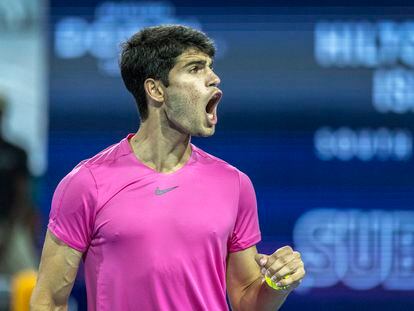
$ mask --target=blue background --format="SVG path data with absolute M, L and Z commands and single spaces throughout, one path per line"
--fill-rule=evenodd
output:
M 214 67 L 221 79 L 224 96 L 219 106 L 219 122 L 214 136 L 210 138 L 192 138 L 194 144 L 232 164 L 248 174 L 256 189 L 263 240 L 258 246 L 259 252 L 269 253 L 286 244 L 294 246 L 292 233 L 297 221 L 305 212 L 320 208 L 369 211 L 373 210 L 392 211 L 396 210 L 411 211 L 414 198 L 413 165 L 412 158 L 404 161 L 382 160 L 361 161 L 357 159 L 321 161 L 315 153 L 314 136 L 316 130 L 326 126 L 336 129 L 342 127 L 357 129 L 367 127 L 375 129 L 382 127 L 414 130 L 414 114 L 379 114 L 372 106 L 372 68 L 323 68 L 316 62 L 314 54 L 314 29 L 317 22 L 323 20 L 367 20 L 372 22 L 389 19 L 398 22 L 413 18 L 414 8 L 358 6 L 339 6 L 325 7 L 315 4 L 311 6 L 300 3 L 274 3 L 262 1 L 252 4 L 223 3 L 218 1 L 200 2 L 195 6 L 191 1 L 170 1 L 170 5 L 175 8 L 174 18 L 183 20 L 196 19 L 203 30 L 216 40 L 219 53 Z M 77 163 L 125 137 L 127 133 L 136 131 L 139 125 L 134 101 L 123 85 L 119 76 L 102 74 L 96 59 L 89 52 L 79 58 L 63 59 L 56 55 L 56 25 L 67 16 L 80 17 L 91 23 L 95 20 L 94 11 L 98 1 L 53 1 L 49 9 L 50 67 L 50 110 L 49 165 L 43 189 L 42 212 L 46 223 L 52 194 L 57 184 Z M 414 308 L 413 291 L 387 290 L 380 285 L 368 290 L 354 290 L 339 282 L 333 286 L 292 293 L 282 310 L 407 310 Z M 73 292 L 81 310 L 86 306 L 81 272 Z

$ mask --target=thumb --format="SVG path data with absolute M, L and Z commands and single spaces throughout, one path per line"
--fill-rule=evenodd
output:
M 256 261 L 258 265 L 264 267 L 267 262 L 268 256 L 264 254 L 256 254 L 255 257 L 255 261 Z

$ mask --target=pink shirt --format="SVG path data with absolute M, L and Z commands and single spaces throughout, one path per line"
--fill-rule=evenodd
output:
M 88 310 L 163 310 L 228 310 L 226 299 L 226 259 L 228 252 L 240 251 L 258 243 L 261 238 L 259 227 L 255 193 L 250 178 L 236 168 L 192 145 L 192 156 L 183 167 L 172 173 L 159 173 L 140 162 L 133 153 L 128 141 L 130 136 L 76 166 L 59 184 L 54 194 L 48 227 L 50 231 L 66 244 L 83 253 L 88 304 Z

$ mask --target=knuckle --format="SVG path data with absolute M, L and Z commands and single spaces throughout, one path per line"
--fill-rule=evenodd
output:
M 269 262 L 274 263 L 278 260 L 279 256 L 274 256 L 276 255 L 272 256 L 269 258 Z
M 272 256 L 271 255 L 268 259 L 267 263 L 266 263 L 265 267 L 269 268 L 270 267 L 275 263 L 276 260 L 277 259 Z
M 287 245 L 288 246 L 284 246 L 280 248 L 275 252 L 277 253 L 288 253 L 292 252 L 292 248 L 291 247 Z
M 277 275 L 277 282 L 281 282 L 283 285 L 287 280 L 288 279 L 284 279 L 283 276 L 279 275 Z
M 298 266 L 298 262 L 296 261 L 291 261 L 288 265 L 289 268 L 292 269 L 296 269 Z
M 282 276 L 291 275 L 292 273 L 291 269 L 290 269 L 286 267 L 285 267 L 282 272 L 281 275 Z
M 282 270 L 284 268 L 284 264 L 280 263 L 276 264 L 274 268 L 275 268 L 274 271 L 276 272 Z
M 304 277 L 305 276 L 305 272 L 304 269 L 298 269 L 297 272 L 298 278 L 300 278 L 300 279 Z

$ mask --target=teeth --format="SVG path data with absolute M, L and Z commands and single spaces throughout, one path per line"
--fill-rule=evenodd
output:
M 210 113 L 207 113 L 208 118 L 211 120 L 215 119 L 214 118 L 214 114 Z

